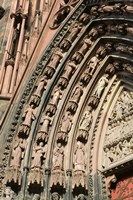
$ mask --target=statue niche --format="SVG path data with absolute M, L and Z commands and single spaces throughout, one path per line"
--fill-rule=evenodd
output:
M 75 87 L 70 100 L 69 101 L 68 108 L 66 109 L 72 113 L 70 114 L 75 114 L 76 111 L 78 107 L 78 104 L 82 95 L 83 95 L 83 90 L 82 83 L 81 83 Z
M 22 174 L 21 170 L 21 166 L 23 158 L 24 158 L 25 152 L 27 145 L 27 141 L 25 139 L 19 138 L 17 137 L 14 142 L 13 147 L 12 153 L 11 156 L 10 164 L 7 170 L 6 177 L 5 175 L 4 183 L 6 183 L 10 184 L 11 182 L 18 185 L 19 187 L 21 184 Z
M 32 123 L 32 121 L 34 121 L 36 119 L 35 114 L 34 105 L 26 105 L 24 109 L 24 111 L 22 117 L 23 121 L 19 128 L 18 136 L 19 135 L 21 137 L 28 137 L 29 133 Z
M 47 77 L 41 77 L 37 83 L 36 85 L 36 89 L 32 96 L 31 97 L 30 104 L 33 104 L 35 106 L 39 106 L 41 98 L 43 91 L 47 88 L 45 88 L 47 83 L 46 78 Z
M 45 145 L 45 147 L 43 142 L 41 142 L 37 145 L 38 144 L 34 144 L 32 156 L 31 165 L 29 174 L 28 179 L 28 187 L 31 187 L 33 185 L 40 185 L 38 186 L 43 187 L 44 183 L 44 169 L 43 171 L 44 160 L 46 159 L 47 145 Z
M 78 141 L 77 142 L 74 153 L 73 164 L 74 168 L 73 169 L 73 178 L 72 187 L 75 188 L 75 187 L 77 188 L 81 186 L 82 187 L 86 189 L 87 189 L 87 178 L 85 173 L 86 163 L 86 153 L 85 146 L 82 142 Z
M 67 86 L 69 82 L 77 67 L 72 61 L 70 61 L 67 63 L 62 75 L 61 76 L 59 80 L 58 86 L 59 86 L 63 89 L 65 89 Z
M 58 46 L 54 51 L 51 57 L 49 62 L 44 71 L 44 73 L 48 79 L 52 78 L 53 74 L 54 74 L 57 67 L 60 62 L 60 60 L 61 60 L 63 56 L 62 51 Z
M 38 132 L 37 133 L 36 140 L 39 142 L 44 141 L 42 142 L 47 143 L 48 139 L 48 134 L 49 130 L 52 125 L 52 122 L 53 118 L 49 116 L 51 115 L 50 112 L 47 112 L 47 113 L 43 115 L 40 122 L 41 126 Z
M 77 22 L 75 22 L 75 24 L 69 29 L 69 33 L 67 37 L 61 42 L 60 47 L 62 49 L 65 51 L 69 51 L 67 50 L 71 47 L 72 43 L 76 38 L 82 28 L 82 24 Z
M 92 107 L 89 106 L 87 110 L 88 111 L 85 111 L 81 120 L 80 123 L 77 136 L 77 140 L 82 140 L 82 139 L 86 141 L 88 140 L 89 132 L 93 119 L 92 112 Z
M 52 170 L 51 177 L 50 186 L 52 187 L 56 187 L 58 185 L 63 188 L 65 188 L 65 179 L 64 164 L 64 149 L 63 145 L 59 142 L 58 141 L 54 149 L 53 154 Z
M 100 78 L 95 89 L 93 96 L 90 97 L 89 101 L 89 105 L 96 108 L 97 107 L 99 102 L 104 90 L 108 84 L 109 80 L 108 79 L 109 75 L 107 74 L 106 74 Z
M 62 96 L 62 92 L 61 92 L 60 88 L 56 88 L 53 92 L 53 94 L 51 96 L 50 103 L 49 101 L 48 107 L 46 113 L 48 113 L 49 111 L 51 117 L 52 116 L 55 114 L 55 113 L 57 109 L 58 104 Z
M 64 140 L 65 144 L 68 140 L 68 134 L 71 129 L 72 125 L 72 117 L 70 112 L 68 110 L 68 113 L 67 111 L 63 117 L 62 121 L 61 122 L 61 126 L 59 131 L 57 135 L 57 140 L 63 142 Z

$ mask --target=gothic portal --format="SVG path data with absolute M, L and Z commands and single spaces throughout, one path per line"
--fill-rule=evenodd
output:
M 0 80 L 0 144 L 0 200 L 133 200 L 133 106 L 133 4 L 132 0 L 125 1 L 123 0 L 1 0 L 0 3 Z

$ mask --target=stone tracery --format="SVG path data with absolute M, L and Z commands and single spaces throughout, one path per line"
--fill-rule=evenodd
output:
M 43 155 L 40 145 L 42 141 L 47 145 L 53 132 L 57 140 L 54 144 L 60 141 L 63 148 L 59 147 L 55 147 L 55 152 L 58 152 L 61 162 L 60 164 L 54 160 L 55 154 L 53 149 L 53 161 L 51 156 L 51 161 L 46 160 L 47 165 L 52 166 L 51 177 L 55 177 L 53 182 L 50 181 L 51 189 L 56 190 L 58 183 L 65 188 L 66 186 L 65 172 L 70 164 L 65 164 L 66 148 L 70 143 L 70 139 L 72 142 L 72 133 L 75 134 L 75 142 L 77 139 L 77 144 L 82 144 L 78 146 L 84 146 L 88 143 L 92 136 L 91 126 L 96 123 L 89 114 L 93 112 L 93 116 L 104 101 L 103 99 L 106 97 L 108 90 L 111 85 L 112 78 L 116 72 L 117 74 L 122 70 L 132 74 L 132 67 L 126 62 L 122 65 L 120 60 L 119 66 L 110 61 L 108 58 L 110 51 L 110 46 L 106 44 L 104 45 L 109 47 L 105 50 L 103 43 L 102 45 L 96 41 L 99 35 L 98 30 L 94 27 L 89 36 L 89 45 L 84 42 L 85 47 L 79 45 L 79 51 L 75 51 L 82 57 L 81 59 L 73 54 L 70 58 L 70 62 L 66 63 L 64 74 L 60 75 L 60 80 L 55 87 L 53 86 L 49 100 L 46 107 L 43 111 L 45 113 L 39 128 L 34 136 L 37 141 L 36 143 L 37 147 L 36 153 L 40 151 L 37 156 L 38 160 L 38 166 L 35 167 L 41 167 L 41 158 Z M 18 136 L 23 140 L 31 136 L 30 131 L 33 125 L 36 120 L 34 112 L 36 108 L 38 108 L 42 105 L 41 100 L 47 90 L 47 84 L 44 79 L 39 79 L 41 86 L 38 85 L 31 98 L 29 108 L 24 112 L 25 114 L 22 124 L 20 122 L 19 132 Z M 71 48 L 73 43 L 79 35 L 81 28 L 80 24 L 71 27 L 68 32 L 66 37 L 62 41 L 58 50 L 64 52 L 70 48 Z M 128 96 L 125 91 L 122 95 L 121 100 L 118 101 L 116 110 L 112 115 L 115 119 L 118 118 L 121 122 L 123 112 L 127 111 L 127 109 L 131 110 L 132 99 L 130 93 Z M 62 54 L 56 54 L 55 62 L 51 64 L 53 62 L 54 50 L 51 59 L 46 65 L 44 72 L 46 79 L 52 78 L 61 64 L 61 59 L 64 59 Z M 73 189 L 78 188 L 80 184 L 87 190 L 86 175 L 88 164 L 84 163 L 81 171 L 81 166 L 75 167 L 78 162 L 74 160 L 74 168 L 70 167 L 74 170 L 72 177 L 75 181 L 77 176 L 82 177 L 83 182 L 76 185 L 73 182 Z M 75 129 L 76 125 L 72 126 L 72 123 L 77 114 L 82 110 L 80 118 L 87 117 L 87 113 L 83 112 L 85 104 L 81 110 L 81 105 L 83 105 L 83 100 L 87 94 L 88 92 L 89 95 L 85 101 L 89 104 L 90 109 L 88 115 L 90 122 L 87 121 L 88 124 L 82 122 L 76 122 L 77 126 L 81 123 L 76 135 Z M 117 45 L 112 41 L 111 52 L 121 53 L 132 55 L 132 45 L 128 44 L 123 40 Z M 106 156 L 108 160 L 104 159 L 105 162 L 108 166 L 117 159 L 118 154 L 116 149 L 114 153 L 114 144 L 111 146 L 106 145 L 104 149 Z M 107 6 L 103 5 L 98 11 L 98 15 L 105 13 L 110 16 L 114 11 L 116 15 L 124 5 L 116 4 L 113 6 Z M 123 155 L 119 155 L 119 157 L 126 156 L 130 145 L 132 150 L 132 138 L 128 137 L 127 141 L 125 138 L 116 145 L 115 148 L 122 150 Z M 60 114 L 61 124 L 56 126 L 55 123 L 55 117 Z M 40 174 L 41 178 L 39 182 L 42 188 L 45 177 L 44 174 Z M 94 46 L 93 53 L 95 53 L 88 58 L 89 62 L 86 63 L 87 59 L 85 58 L 89 55 L 88 50 L 90 47 L 90 54 Z M 76 76 L 81 70 L 82 75 L 78 82 Z M 36 182 L 36 177 L 32 182 L 29 177 L 28 185 L 32 184 Z M 97 82 L 92 87 L 92 91 L 89 92 L 89 87 L 91 87 L 92 82 Z M 121 111 L 122 102 L 125 98 L 125 106 Z M 65 91 L 69 94 L 66 103 L 65 100 Z M 82 153 L 85 159 L 85 150 L 79 148 Z M 97 81 L 102 79 L 105 80 L 102 85 Z M 60 105 L 64 101 L 63 109 L 61 112 Z M 77 154 L 73 152 L 72 158 L 76 157 Z M 61 175 L 59 182 L 56 177 L 59 175 Z M 115 133 L 115 125 L 109 125 L 114 127 L 112 128 Z M 126 7 L 126 11 L 128 14 L 130 9 Z M 118 123 L 111 120 L 110 118 L 110 123 Z M 108 153 L 111 149 L 110 157 L 108 157 Z M 106 31 L 101 31 L 100 34 L 106 33 Z M 107 65 L 105 59 L 109 60 Z M 84 61 L 84 66 L 82 70 L 81 67 L 82 66 Z M 67 66 L 70 66 L 70 71 L 68 70 Z M 59 195 L 64 195 L 60 192 L 59 190 Z M 63 42 L 67 40 L 67 44 Z M 38 99 L 34 99 L 35 95 Z M 53 131 L 53 127 L 55 127 L 55 131 Z M 36 156 L 33 159 L 33 164 Z M 34 167 L 31 164 L 31 168 L 34 168 Z M 123 122 L 123 128 L 125 125 Z M 47 164 L 52 163 L 53 165 Z M 74 83 L 72 87 L 72 82 Z M 130 124 L 130 119 L 128 123 Z M 106 39 L 104 41 L 105 44 Z

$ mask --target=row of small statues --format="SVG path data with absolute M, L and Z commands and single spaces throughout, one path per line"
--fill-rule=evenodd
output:
M 3 196 L 1 199 L 2 200 L 16 200 L 18 199 L 14 192 L 11 188 L 10 186 L 7 186 L 5 189 Z M 56 192 L 52 192 L 54 193 L 51 193 L 51 200 L 62 200 L 62 198 L 60 194 Z M 25 198 L 28 200 L 38 200 L 42 199 L 40 194 L 33 194 L 32 197 L 28 196 Z M 87 199 L 85 195 L 83 194 L 79 194 L 76 199 L 79 200 L 85 200 Z
M 106 162 L 102 165 L 105 167 L 109 166 L 110 164 L 118 161 L 133 153 L 133 137 L 130 137 L 132 138 L 128 138 L 126 141 L 126 139 L 119 141 L 119 143 L 117 145 L 108 147 L 106 146 L 104 149 L 104 162 Z
M 133 13 L 133 6 L 131 5 L 124 5 L 121 3 L 117 3 L 113 5 L 108 5 L 104 4 L 99 7 L 100 6 L 95 6 L 91 7 L 90 12 L 90 13 L 93 18 L 96 17 L 97 17 L 102 14 L 106 15 L 107 13 L 107 15 L 114 14 L 118 14 L 122 15 L 123 14 L 127 14 L 132 15 Z

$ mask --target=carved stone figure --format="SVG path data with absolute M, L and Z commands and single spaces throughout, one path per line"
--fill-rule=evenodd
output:
M 34 200 L 39 200 L 40 199 L 40 195 L 38 194 L 34 194 L 33 198 L 31 199 Z
M 50 78 L 52 77 L 60 61 L 63 56 L 62 51 L 58 46 L 54 51 L 50 59 L 50 61 L 45 70 L 45 72 L 44 72 L 47 77 Z
M 42 141 L 47 142 L 48 138 L 48 134 L 50 126 L 52 126 L 52 119 L 54 119 L 50 117 L 50 113 L 48 112 L 46 116 L 46 114 L 43 116 L 42 116 L 40 124 L 41 124 L 41 126 L 37 134 L 37 139 L 38 141 Z
M 79 21 L 80 22 L 84 24 L 88 23 L 90 21 L 90 17 L 89 17 L 88 13 L 84 13 L 80 16 Z
M 47 145 L 45 145 L 45 147 L 43 142 L 41 142 L 40 141 L 39 146 L 34 146 L 33 150 L 32 159 L 33 157 L 31 168 L 42 168 L 42 159 L 44 159 L 44 154 L 46 154 L 47 149 Z M 45 156 L 46 158 L 46 155 Z
M 60 196 L 57 192 L 54 192 L 54 194 L 53 192 L 51 196 L 52 200 L 60 200 Z
M 123 66 L 123 70 L 124 70 L 132 74 L 133 74 L 133 70 L 130 64 L 128 63 L 126 63 L 121 66 Z
M 44 176 L 43 163 L 43 159 L 47 158 L 46 157 L 47 145 L 45 145 L 45 147 L 43 142 L 40 142 L 38 146 L 37 143 L 33 148 L 32 161 L 31 166 L 28 177 L 28 187 L 33 184 L 35 187 L 35 185 L 39 185 L 41 187 L 45 186 L 44 185 Z M 36 193 L 35 196 L 33 198 L 39 199 L 39 195 L 38 197 Z
M 26 140 L 21 138 L 17 138 L 15 142 L 14 141 L 14 145 L 13 147 L 11 159 L 10 166 L 12 167 L 19 168 L 21 165 L 21 161 L 24 155 L 23 156 L 24 151 L 26 148 L 27 144 Z
M 57 143 L 57 145 L 54 150 L 53 153 L 53 170 L 63 170 L 64 166 L 63 168 L 64 162 L 64 149 L 61 143 Z
M 82 142 L 78 141 L 77 144 L 77 146 L 74 153 L 74 171 L 80 171 L 85 172 L 86 163 L 85 148 L 84 144 Z
M 70 48 L 72 43 L 76 38 L 76 37 L 82 28 L 82 24 L 77 22 L 70 28 L 69 33 L 67 37 L 67 38 L 64 39 L 61 44 L 60 47 L 62 49 L 65 51 L 66 51 Z
M 56 88 L 51 96 L 51 97 L 48 108 L 47 112 L 50 112 L 52 116 L 53 115 L 54 115 L 56 111 L 59 101 L 60 100 L 62 96 L 62 92 L 61 92 L 60 88 Z
M 110 196 L 112 183 L 116 183 L 117 181 L 117 179 L 115 175 L 114 174 L 111 176 L 107 177 L 106 182 L 106 189 L 109 196 Z
M 97 57 L 98 56 L 95 56 L 91 58 L 87 65 L 87 67 L 81 77 L 80 82 L 81 82 L 85 85 L 87 85 L 92 77 L 92 76 L 94 73 L 98 65 L 99 61 Z
M 98 15 L 98 6 L 92 6 L 90 10 L 90 14 L 92 18 L 92 19 L 97 17 Z
M 84 194 L 80 194 L 79 196 L 78 194 L 77 200 L 86 200 L 86 198 Z
M 71 98 L 69 102 L 68 109 L 67 110 L 73 113 L 75 113 L 77 109 L 78 105 L 79 102 L 82 95 L 83 95 L 83 91 L 82 84 L 81 82 L 80 85 L 76 86 L 72 94 Z
M 57 84 L 63 88 L 61 89 L 65 89 L 67 86 L 71 78 L 75 71 L 77 66 L 71 61 L 69 61 L 66 65 L 66 66 L 61 77 L 59 81 L 59 84 Z
M 69 111 L 67 112 L 66 113 L 63 118 L 61 122 L 60 132 L 59 130 L 57 137 L 58 140 L 62 140 L 66 142 L 67 142 L 68 136 L 68 134 L 71 129 L 72 124 L 72 120 L 70 112 Z
M 73 39 L 74 41 L 77 35 L 80 31 L 82 28 L 82 24 L 77 22 L 70 28 L 69 33 L 70 31 L 70 33 L 67 38 L 67 40 L 71 41 L 72 43 Z
M 120 12 L 121 10 L 121 6 L 123 6 L 119 3 L 118 3 L 114 5 L 102 5 L 98 10 L 98 12 L 103 13 L 109 14 L 114 13 L 118 13 L 118 14 L 122 12 Z
M 124 12 L 125 12 L 129 14 L 133 14 L 133 6 L 131 5 L 124 5 L 124 7 L 122 8 Z
M 97 39 L 98 35 L 99 35 L 98 31 L 95 27 L 91 29 L 88 35 L 91 40 L 93 40 Z
M 36 87 L 37 85 L 37 87 L 31 98 L 31 101 L 30 102 L 34 104 L 36 106 L 38 106 L 39 105 L 42 93 L 45 89 L 45 87 L 47 83 L 45 77 L 44 77 L 40 78 L 40 79 L 37 84 Z
M 104 90 L 108 83 L 109 82 L 107 78 L 108 76 L 109 75 L 105 75 L 101 77 L 98 82 L 97 86 L 95 90 L 94 95 L 95 96 L 96 96 L 99 100 Z
M 84 55 L 85 55 L 87 51 L 92 44 L 93 43 L 90 38 L 86 38 L 85 40 L 84 38 L 83 44 L 79 50 L 79 52 L 83 54 Z
M 91 126 L 93 118 L 92 120 L 92 107 L 89 107 L 87 111 L 84 113 L 83 117 L 80 122 L 79 131 L 77 138 L 80 138 L 81 137 L 85 139 L 86 141 L 88 138 L 89 133 L 88 132 Z
M 0 200 L 4 199 L 5 200 L 14 200 L 14 192 L 11 188 L 11 186 L 10 188 L 9 186 L 5 188 L 4 197 Z
M 32 105 L 25 108 L 22 118 L 24 119 L 24 120 L 21 125 L 19 129 L 19 135 L 26 135 L 26 137 L 29 133 L 29 131 L 31 127 L 32 121 L 36 119 L 35 115 L 34 111 L 35 112 L 33 108 L 35 106 Z
M 98 50 L 97 49 L 96 53 L 98 56 L 99 60 L 103 59 L 106 55 L 107 52 L 105 48 L 106 47 L 100 46 Z

